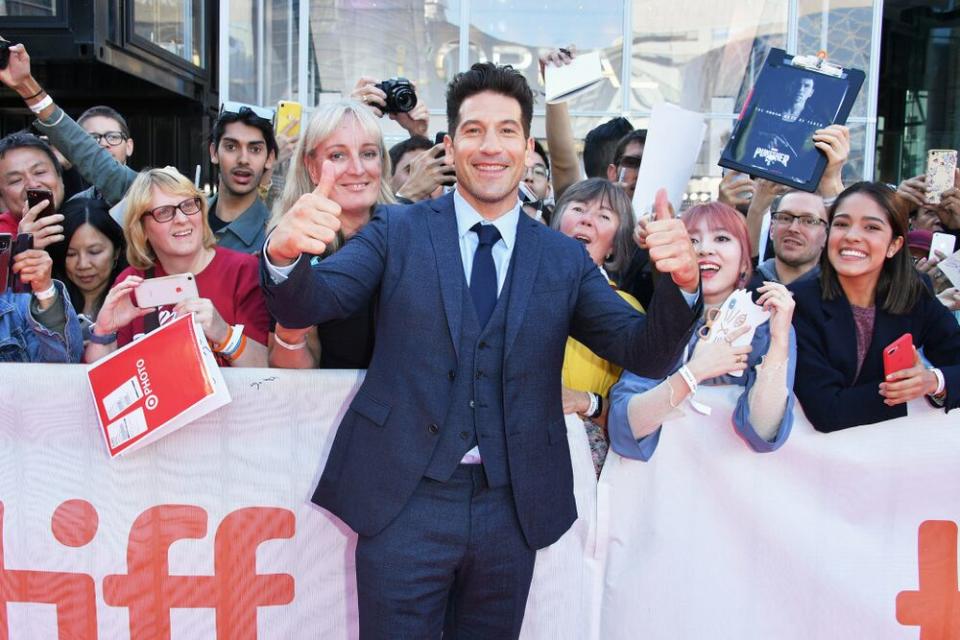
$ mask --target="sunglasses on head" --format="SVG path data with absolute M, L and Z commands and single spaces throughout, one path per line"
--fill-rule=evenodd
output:
M 226 113 L 242 116 L 249 112 L 253 113 L 257 117 L 272 124 L 275 119 L 275 109 L 271 108 L 266 108 L 233 101 L 225 101 L 221 106 L 219 114 L 221 116 Z

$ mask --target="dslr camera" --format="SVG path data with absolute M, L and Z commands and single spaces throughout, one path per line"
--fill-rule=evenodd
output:
M 398 77 L 385 80 L 375 86 L 383 91 L 386 95 L 386 105 L 384 111 L 386 113 L 403 113 L 411 111 L 417 104 L 418 100 L 412 83 L 408 79 L 401 77 Z
M 9 48 L 17 43 L 8 41 L 1 37 L 0 38 L 0 70 L 6 69 L 9 63 L 10 55 Z

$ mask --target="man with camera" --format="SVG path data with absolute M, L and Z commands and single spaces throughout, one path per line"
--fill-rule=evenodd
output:
M 380 82 L 368 76 L 361 76 L 350 94 L 351 98 L 368 106 L 379 119 L 386 115 L 408 131 L 411 136 L 426 136 L 429 124 L 429 112 L 425 103 L 417 99 L 415 86 L 405 78 L 393 78 Z

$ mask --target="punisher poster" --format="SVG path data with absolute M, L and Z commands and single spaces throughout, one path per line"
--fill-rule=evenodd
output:
M 809 191 L 814 191 L 826 165 L 826 156 L 815 147 L 812 138 L 815 131 L 836 123 L 844 124 L 862 81 L 862 72 L 834 67 L 837 76 L 793 63 L 779 50 L 773 49 L 747 101 L 728 144 L 721 157 L 720 165 Z M 861 82 L 851 81 L 858 74 Z

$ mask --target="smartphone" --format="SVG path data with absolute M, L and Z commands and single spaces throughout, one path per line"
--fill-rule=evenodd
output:
M 954 187 L 955 173 L 957 166 L 957 150 L 947 149 L 932 149 L 928 151 L 926 174 L 927 201 L 933 204 L 940 204 L 942 192 Z
M 883 349 L 883 362 L 885 375 L 889 375 L 894 372 L 909 368 L 913 366 L 915 362 L 914 350 L 911 333 L 905 333 L 889 345 Z
M 283 131 L 291 122 L 295 123 L 286 135 L 293 137 L 300 136 L 302 113 L 302 106 L 299 102 L 293 101 L 286 101 L 280 100 L 277 105 L 275 124 L 275 131 L 279 133 Z
M 8 287 L 8 281 L 11 270 L 11 255 L 13 236 L 8 233 L 0 233 L 0 293 L 4 292 Z
M 150 308 L 173 305 L 185 300 L 199 297 L 194 274 L 190 273 L 184 273 L 144 280 L 132 293 L 134 305 L 140 308 Z
M 36 189 L 26 189 L 28 208 L 32 208 L 45 200 L 49 201 L 48 206 L 37 214 L 37 219 L 55 214 L 56 212 L 53 202 L 53 194 L 50 190 L 42 188 Z
M 933 235 L 928 256 L 928 260 L 937 257 L 935 252 L 939 251 L 948 257 L 954 254 L 956 237 L 951 234 L 936 232 Z
M 11 267 L 15 257 L 21 253 L 29 250 L 33 248 L 33 233 L 19 233 L 13 243 L 10 260 Z M 31 285 L 25 283 L 20 279 L 19 274 L 13 274 L 11 270 L 11 286 L 14 293 L 31 293 Z

